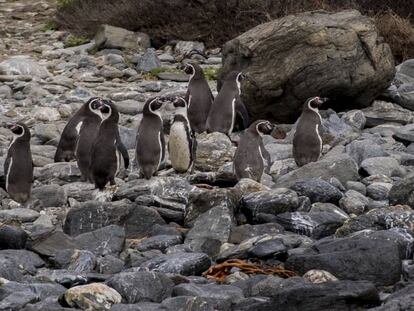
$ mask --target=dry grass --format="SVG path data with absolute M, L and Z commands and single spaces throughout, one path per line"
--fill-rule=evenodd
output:
M 412 0 L 274 0 L 173 0 L 69 0 L 59 0 L 64 2 L 57 11 L 56 22 L 62 28 L 67 29 L 78 35 L 93 36 L 100 24 L 104 23 L 136 31 L 142 31 L 148 33 L 153 41 L 153 45 L 158 47 L 172 40 L 197 40 L 205 42 L 209 46 L 216 47 L 231 39 L 258 24 L 293 13 L 319 9 L 335 11 L 347 8 L 353 8 L 374 17 L 381 33 L 390 44 L 398 61 L 414 56 L 414 46 L 412 38 L 413 29 L 410 23 L 410 13 L 413 9 Z

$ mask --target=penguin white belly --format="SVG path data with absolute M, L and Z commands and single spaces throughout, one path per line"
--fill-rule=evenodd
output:
M 182 122 L 175 122 L 172 126 L 170 131 L 169 144 L 169 148 L 170 158 L 172 166 L 176 171 L 181 172 L 186 172 L 190 168 L 191 162 L 191 154 L 189 142 L 188 143 L 186 128 Z
M 6 191 L 9 191 L 9 177 L 12 167 L 13 163 L 13 159 L 11 156 L 9 165 L 8 170 L 6 173 Z
M 234 98 L 232 102 L 232 110 L 231 123 L 230 128 L 228 133 L 229 137 L 233 131 L 235 120 L 235 106 L 236 98 Z
M 316 134 L 319 140 L 320 147 L 319 151 L 320 149 L 319 158 L 322 152 L 323 146 L 323 144 L 322 139 L 319 132 L 319 126 L 317 123 L 316 128 Z

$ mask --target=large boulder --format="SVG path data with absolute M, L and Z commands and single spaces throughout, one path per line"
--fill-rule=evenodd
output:
M 389 46 L 382 41 L 372 20 L 355 10 L 347 10 L 336 13 L 319 11 L 287 16 L 258 26 L 228 42 L 223 46 L 223 67 L 221 79 L 232 70 L 242 70 L 249 78 L 242 86 L 243 99 L 254 118 L 271 118 L 280 122 L 293 122 L 301 112 L 301 107 L 307 98 L 316 95 L 323 95 L 331 98 L 331 107 L 340 110 L 356 107 L 367 107 L 387 87 L 394 76 L 394 60 Z
M 150 47 L 150 40 L 149 36 L 143 33 L 135 33 L 131 31 L 121 28 L 108 25 L 102 25 L 98 30 L 95 36 L 95 45 L 99 47 L 108 48 L 116 48 L 135 49 L 144 50 Z

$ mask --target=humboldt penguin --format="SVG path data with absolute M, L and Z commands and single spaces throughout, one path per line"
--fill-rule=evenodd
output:
M 318 161 L 322 151 L 322 139 L 320 133 L 321 123 L 322 125 L 322 119 L 319 113 L 319 107 L 329 99 L 326 98 L 312 97 L 307 99 L 303 107 L 303 110 L 298 122 L 297 125 L 293 140 L 293 155 L 296 163 L 299 167 L 312 162 Z
M 229 135 L 231 134 L 234 128 L 237 116 L 239 115 L 243 121 L 243 127 L 247 128 L 249 120 L 247 110 L 241 100 L 241 82 L 245 77 L 242 72 L 232 71 L 226 77 L 218 95 L 214 100 L 209 113 L 206 124 L 207 132 L 220 132 Z
M 196 140 L 190 126 L 190 122 L 187 116 L 188 107 L 185 99 L 181 97 L 176 97 L 173 101 L 173 105 L 175 109 L 173 123 L 170 130 L 168 145 L 169 156 L 173 169 L 179 173 L 185 173 L 192 170 L 195 157 Z
M 91 149 L 90 166 L 90 176 L 91 180 L 99 190 L 103 190 L 108 183 L 111 185 L 115 185 L 115 177 L 121 168 L 123 156 L 124 167 L 128 169 L 129 162 L 129 158 L 125 148 L 119 140 L 119 128 L 118 130 L 119 113 L 115 105 L 110 100 L 104 100 L 100 102 L 99 109 L 102 115 L 102 121 L 99 128 L 98 133 Z
M 77 141 L 79 134 L 80 128 L 85 118 L 89 115 L 88 112 L 91 109 L 97 109 L 96 102 L 100 99 L 97 97 L 92 97 L 84 104 L 81 107 L 69 120 L 62 132 L 57 148 L 54 158 L 54 162 L 68 162 L 76 159 L 76 147 Z
M 238 180 L 245 178 L 250 178 L 260 183 L 265 168 L 270 169 L 270 155 L 263 145 L 262 136 L 270 134 L 275 126 L 268 121 L 264 120 L 258 120 L 251 124 L 247 130 L 243 133 L 236 151 L 233 162 L 233 170 Z
M 190 74 L 190 78 L 188 88 L 185 99 L 188 104 L 188 118 L 190 122 L 192 131 L 196 133 L 200 133 L 205 132 L 206 128 L 206 122 L 211 106 L 213 102 L 214 98 L 211 91 L 207 81 L 204 75 L 203 69 L 197 64 L 193 62 L 187 62 L 184 67 L 184 71 L 188 74 Z
M 138 129 L 136 139 L 136 159 L 138 166 L 140 176 L 149 179 L 154 175 L 156 175 L 165 155 L 165 141 L 163 133 L 163 121 L 161 116 L 160 109 L 163 105 L 163 101 L 158 97 L 148 99 L 143 108 L 143 117 Z
M 20 122 L 8 124 L 7 127 L 13 134 L 13 138 L 9 146 L 6 159 L 4 164 L 5 180 L 5 189 L 13 200 L 22 204 L 26 203 L 30 198 L 33 181 L 33 165 L 30 147 L 30 141 L 31 135 L 27 126 Z
M 88 181 L 92 182 L 89 173 L 91 150 L 92 146 L 96 139 L 102 119 L 102 114 L 100 108 L 103 104 L 103 99 L 99 98 L 95 98 L 90 100 L 88 105 L 84 112 L 83 117 L 81 122 L 77 123 L 76 128 L 78 135 L 75 152 L 77 163 L 82 175 L 82 181 Z

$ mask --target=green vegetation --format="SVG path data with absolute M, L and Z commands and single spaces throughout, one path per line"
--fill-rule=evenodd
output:
M 56 0 L 57 4 L 59 8 L 65 8 L 70 6 L 76 3 L 79 0 Z
M 143 78 L 146 80 L 157 80 L 158 78 L 158 74 L 165 72 L 176 73 L 181 73 L 181 71 L 177 69 L 173 68 L 165 67 L 158 67 L 160 68 L 155 68 L 150 71 L 143 74 Z
M 86 43 L 90 41 L 89 39 L 83 36 L 78 36 L 70 35 L 65 39 L 64 44 L 65 48 L 70 47 L 78 46 Z
M 43 27 L 43 31 L 56 30 L 58 29 L 58 26 L 56 22 L 52 20 L 48 21 Z
M 219 68 L 215 67 L 208 67 L 203 69 L 204 70 L 204 74 L 207 80 L 217 80 L 218 78 L 218 74 Z

